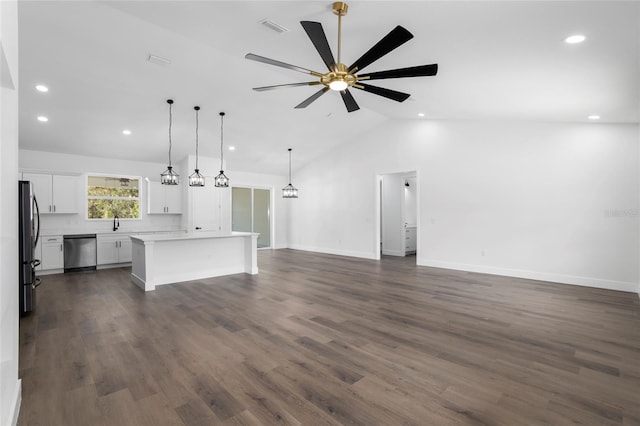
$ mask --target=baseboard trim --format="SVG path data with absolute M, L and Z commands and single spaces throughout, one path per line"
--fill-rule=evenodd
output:
M 469 264 L 449 262 L 430 259 L 418 259 L 417 265 L 432 267 L 463 271 L 521 278 L 558 283 L 606 289 L 627 292 L 638 292 L 637 283 L 578 276 L 521 270 Z
M 403 251 L 393 250 L 389 250 L 383 249 L 382 251 L 382 255 L 397 256 L 403 257 L 405 256 L 405 252 Z
M 9 413 L 8 419 L 11 419 L 11 426 L 16 426 L 17 424 L 20 410 L 22 397 L 21 394 L 21 379 L 18 379 L 16 384 L 15 391 L 13 398 L 14 402 L 12 409 L 12 413 Z
M 96 269 L 99 270 L 104 269 L 108 269 L 124 267 L 128 267 L 132 266 L 132 262 L 130 261 L 128 262 L 117 263 L 111 264 L 107 264 L 97 265 Z
M 289 245 L 289 248 L 292 249 L 313 252 L 328 254 L 344 256 L 360 258 L 369 259 L 375 260 L 376 258 L 372 253 L 366 252 L 361 252 L 342 250 L 314 247 L 298 245 Z

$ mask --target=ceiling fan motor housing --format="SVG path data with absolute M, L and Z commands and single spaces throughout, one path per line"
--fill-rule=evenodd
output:
M 334 2 L 332 7 L 333 13 L 339 16 L 343 16 L 347 15 L 348 7 L 347 3 L 343 2 Z

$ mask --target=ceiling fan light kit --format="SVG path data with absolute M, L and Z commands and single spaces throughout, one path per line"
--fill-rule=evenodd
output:
M 170 185 L 179 185 L 179 174 L 174 171 L 171 164 L 171 155 L 172 141 L 171 137 L 172 123 L 172 108 L 173 100 L 169 99 L 166 101 L 169 105 L 169 164 L 167 168 L 161 175 L 161 184 Z
M 321 89 L 299 104 L 295 108 L 305 108 L 329 90 L 340 92 L 343 101 L 348 112 L 356 111 L 360 108 L 348 89 L 353 88 L 361 90 L 400 102 L 409 98 L 410 94 L 362 83 L 363 80 L 369 80 L 414 77 L 435 76 L 438 70 L 438 65 L 434 64 L 389 70 L 365 74 L 359 73 L 366 67 L 413 38 L 412 34 L 402 26 L 397 26 L 351 65 L 347 67 L 342 61 L 341 56 L 342 45 L 341 40 L 342 24 L 342 17 L 347 14 L 348 6 L 346 2 L 334 2 L 332 6 L 333 13 L 338 16 L 338 31 L 337 60 L 335 60 L 321 23 L 308 21 L 300 21 L 302 26 L 327 67 L 329 71 L 322 73 L 250 53 L 244 58 L 308 74 L 316 78 L 315 81 L 256 87 L 252 90 L 264 91 L 287 87 L 313 86 L 322 85 Z

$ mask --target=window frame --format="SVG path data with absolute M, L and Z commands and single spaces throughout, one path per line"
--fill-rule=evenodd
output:
M 84 192 L 83 192 L 85 201 L 84 206 L 84 210 L 85 220 L 93 222 L 96 221 L 113 221 L 113 218 L 89 218 L 89 199 L 104 199 L 127 200 L 138 200 L 138 206 L 139 218 L 119 218 L 119 220 L 126 221 L 138 221 L 142 220 L 142 183 L 143 177 L 139 176 L 104 173 L 86 173 L 84 181 Z M 89 187 L 89 177 L 99 177 L 136 180 L 138 181 L 138 197 L 133 198 L 127 197 L 90 196 L 88 193 Z

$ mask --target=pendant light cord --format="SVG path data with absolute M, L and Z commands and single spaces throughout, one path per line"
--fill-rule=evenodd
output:
M 195 167 L 197 171 L 198 167 L 198 150 L 199 146 L 198 133 L 199 124 L 198 117 L 199 108 L 197 109 L 196 110 L 196 167 Z
M 172 141 L 171 137 L 172 123 L 172 102 L 173 104 L 172 100 L 169 104 L 169 115 L 170 119 L 169 126 L 169 165 L 171 168 L 171 157 Z
M 289 150 L 289 181 L 289 185 L 291 185 L 291 153 L 292 149 L 290 147 Z
M 220 113 L 221 119 L 221 144 L 220 148 L 221 156 L 221 164 L 220 169 L 222 172 L 223 168 L 223 139 L 224 141 L 223 134 L 223 125 L 224 117 L 225 113 L 223 112 Z

